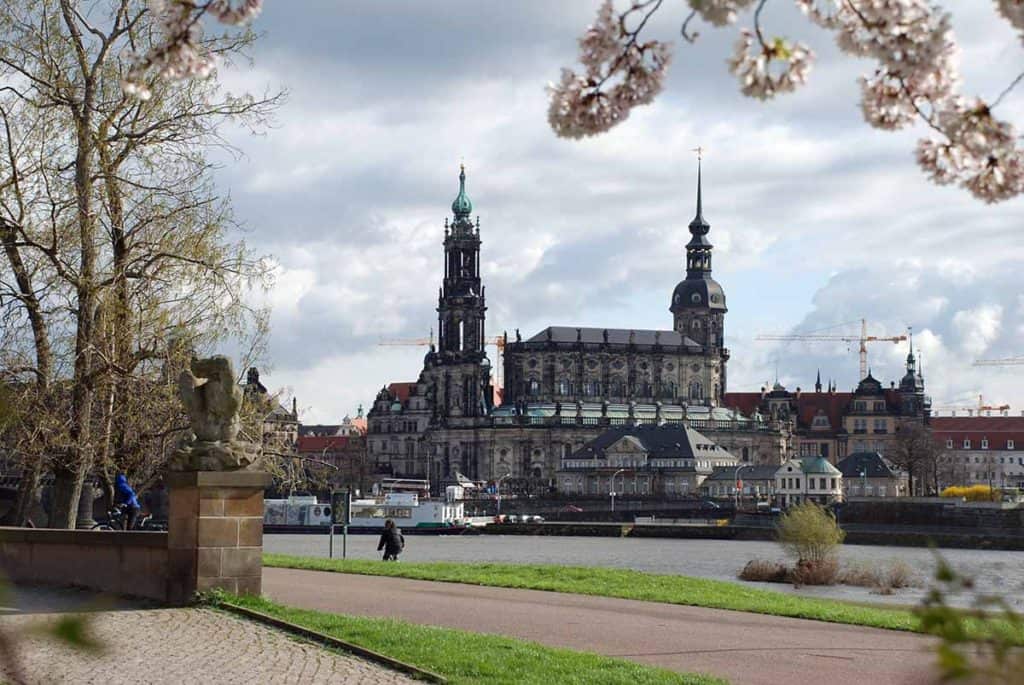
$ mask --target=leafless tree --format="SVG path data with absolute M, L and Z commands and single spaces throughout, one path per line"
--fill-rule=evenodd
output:
M 0 2 L 0 224 L 4 253 L 0 265 L 0 335 L 6 343 L 0 369 L 6 382 L 17 388 L 32 380 L 42 406 L 50 407 L 27 423 L 28 435 L 45 436 L 46 462 L 30 458 L 23 472 L 30 475 L 48 467 L 55 477 L 51 527 L 74 527 L 83 480 L 93 468 L 105 472 L 133 467 L 144 477 L 167 451 L 174 431 L 182 428 L 167 371 L 178 349 L 201 352 L 243 332 L 265 332 L 265 314 L 249 304 L 247 292 L 267 284 L 268 267 L 238 239 L 230 205 L 213 188 L 211 149 L 233 149 L 220 131 L 230 120 L 256 130 L 264 127 L 283 95 L 235 96 L 223 92 L 215 78 L 171 84 L 152 79 L 146 101 L 124 94 L 120 82 L 131 66 L 131 54 L 146 50 L 161 34 L 145 4 L 126 0 Z M 225 63 L 242 54 L 255 38 L 247 32 L 208 39 L 203 45 Z

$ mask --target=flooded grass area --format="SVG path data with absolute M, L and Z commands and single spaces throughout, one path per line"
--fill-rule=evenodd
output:
M 781 548 L 773 542 L 529 536 L 488 536 L 406 536 L 407 545 L 401 559 L 408 562 L 481 562 L 608 567 L 738 582 L 738 573 L 752 559 L 788 561 Z M 921 586 L 899 589 L 888 595 L 880 595 L 865 587 L 837 586 L 795 588 L 790 585 L 767 583 L 743 583 L 750 586 L 808 596 L 875 604 L 912 605 L 919 602 L 935 569 L 935 553 L 925 548 L 843 545 L 839 553 L 841 564 L 853 567 L 887 565 L 896 560 L 904 562 L 921 581 Z M 1024 609 L 1024 552 L 944 549 L 937 551 L 958 571 L 974 578 L 979 592 L 1001 594 L 1018 610 Z M 324 557 L 328 555 L 328 535 L 267 534 L 264 541 L 264 550 L 269 553 Z M 379 559 L 376 535 L 349 535 L 348 554 L 352 559 Z M 335 539 L 335 556 L 341 555 L 341 538 L 339 534 Z

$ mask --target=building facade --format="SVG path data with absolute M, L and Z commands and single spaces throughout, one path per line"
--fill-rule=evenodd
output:
M 642 424 L 676 423 L 700 430 L 743 462 L 778 464 L 790 450 L 788 426 L 765 416 L 749 417 L 722 406 L 726 394 L 728 350 L 724 346 L 725 293 L 711 275 L 712 253 L 710 226 L 702 215 L 701 179 L 698 175 L 696 215 L 689 225 L 685 278 L 674 288 L 669 305 L 672 327 L 661 330 L 549 326 L 524 341 L 517 331 L 513 341 L 504 336 L 504 389 L 500 406 L 495 406 L 490 361 L 486 354 L 485 293 L 480 270 L 480 220 L 472 221 L 464 168 L 459 175 L 459 192 L 452 205 L 453 219 L 444 226 L 444 268 L 438 298 L 438 346 L 429 348 L 417 381 L 389 384 L 380 390 L 368 415 L 368 455 L 383 475 L 429 479 L 435 492 L 461 475 L 472 480 L 493 480 L 511 473 L 502 485 L 514 491 L 554 491 L 562 461 L 610 428 Z
M 559 493 L 571 495 L 607 495 L 611 492 L 627 495 L 652 495 L 662 497 L 684 497 L 697 494 L 703 481 L 717 468 L 737 466 L 738 459 L 702 434 L 680 423 L 676 424 L 629 426 L 607 430 L 562 460 L 556 479 Z
M 909 481 L 908 474 L 901 471 L 885 460 L 883 456 L 877 452 L 856 452 L 839 461 L 836 466 L 843 475 L 843 497 L 897 497 L 909 495 Z
M 924 379 L 914 354 L 912 342 L 906 363 L 906 372 L 898 384 L 894 381 L 886 387 L 869 373 L 852 392 L 837 392 L 830 381 L 824 390 L 819 372 L 812 392 L 788 390 L 777 381 L 770 391 L 763 387 L 759 393 L 743 392 L 727 393 L 723 399 L 725 405 L 747 415 L 760 415 L 789 426 L 794 456 L 802 457 L 822 457 L 834 464 L 851 454 L 863 452 L 892 453 L 901 426 L 911 423 L 929 424 L 932 403 L 925 393 Z
M 780 506 L 789 506 L 805 502 L 812 502 L 824 505 L 843 500 L 843 476 L 839 470 L 823 457 L 806 457 L 798 459 L 791 459 L 780 466 L 776 472 L 775 497 Z
M 1011 416 L 1007 415 L 989 416 L 969 416 L 932 417 L 931 424 L 934 438 L 945 451 L 942 457 L 940 472 L 943 487 L 953 485 L 989 485 L 995 488 L 1024 488 L 1024 416 Z

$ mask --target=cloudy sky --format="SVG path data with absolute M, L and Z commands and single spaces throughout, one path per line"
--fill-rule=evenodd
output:
M 593 17 L 598 0 L 383 0 L 364 2 L 267 0 L 257 27 L 265 33 L 251 68 L 226 70 L 221 75 L 232 90 L 285 86 L 291 94 L 273 130 L 261 137 L 233 136 L 245 157 L 226 163 L 218 179 L 248 229 L 247 241 L 278 264 L 265 383 L 295 394 L 305 422 L 334 422 L 369 402 L 386 382 L 416 379 L 425 349 L 378 346 L 379 339 L 426 338 L 433 323 L 443 260 L 443 223 L 457 189 L 458 163 L 466 161 L 469 194 L 481 219 L 489 334 L 520 328 L 526 337 L 548 324 L 670 329 L 669 296 L 684 274 L 683 253 L 694 208 L 695 146 L 705 147 L 704 206 L 715 248 L 714 271 L 730 299 L 726 325 L 731 390 L 755 390 L 777 373 L 785 386 L 811 388 L 817 368 L 848 390 L 859 380 L 856 344 L 759 343 L 756 334 L 794 331 L 856 332 L 863 316 L 874 334 L 896 335 L 913 325 L 915 344 L 923 351 L 926 383 L 937 407 L 1006 403 L 1024 410 L 1024 367 L 975 368 L 973 359 L 1024 354 L 1024 198 L 989 207 L 971 199 L 960 189 L 931 186 L 913 164 L 913 141 L 923 132 L 883 133 L 861 123 L 856 78 L 871 65 L 837 54 L 828 35 L 807 23 L 783 0 L 770 3 L 764 17 L 769 31 L 809 42 L 819 59 L 806 88 L 768 105 L 742 97 L 724 65 L 738 28 L 701 27 L 696 45 L 677 44 L 666 90 L 654 105 L 640 109 L 610 134 L 583 141 L 558 140 L 547 127 L 545 85 L 575 60 L 576 38 Z M 947 0 L 961 44 L 965 91 L 992 98 L 1022 69 L 1024 49 L 989 2 Z M 870 365 L 883 382 L 899 377 L 906 347 L 879 343 L 870 349 Z M 667 2 L 650 34 L 671 41 L 684 15 L 682 0 Z M 1004 103 L 1002 116 L 1024 126 L 1023 86 Z

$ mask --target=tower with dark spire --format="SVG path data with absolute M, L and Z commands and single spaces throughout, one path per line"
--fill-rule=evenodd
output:
M 686 246 L 686 278 L 675 287 L 670 306 L 675 330 L 703 347 L 705 357 L 711 362 L 711 374 L 719 377 L 709 382 L 709 400 L 715 404 L 726 391 L 726 364 L 728 353 L 724 346 L 724 316 L 727 311 L 724 291 L 720 284 L 712 278 L 712 256 L 713 246 L 708 237 L 710 225 L 703 216 L 701 159 L 698 153 L 698 174 L 696 194 L 696 213 L 688 227 L 691 237 Z
M 438 300 L 438 351 L 431 359 L 439 371 L 437 381 L 440 406 L 436 408 L 442 416 L 482 416 L 489 410 L 491 399 L 489 391 L 490 365 L 485 348 L 485 293 L 480 274 L 480 226 L 470 218 L 473 206 L 466 192 L 466 173 L 462 165 L 459 176 L 459 191 L 451 206 L 453 219 L 445 222 L 444 255 L 444 272 Z
M 901 414 L 906 417 L 913 417 L 926 416 L 930 411 L 930 400 L 924 396 L 924 379 L 914 354 L 912 330 L 909 335 L 909 350 L 906 360 L 906 371 L 899 384 L 899 390 L 901 406 Z

